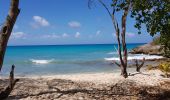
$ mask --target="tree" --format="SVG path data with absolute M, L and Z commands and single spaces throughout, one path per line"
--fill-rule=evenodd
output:
M 3 64 L 3 62 L 5 53 L 8 41 L 10 36 L 15 23 L 18 16 L 20 12 L 20 9 L 18 8 L 19 4 L 19 0 L 11 0 L 11 3 L 8 15 L 7 14 L 6 20 L 2 27 L 0 31 L 0 72 Z M 17 81 L 18 83 L 19 79 L 14 79 L 14 70 L 15 66 L 13 65 L 12 65 L 10 74 L 9 78 L 10 82 L 9 80 L 9 85 L 6 87 L 4 91 L 0 91 L 0 99 L 4 99 L 8 97 L 16 83 Z
M 121 75 L 124 75 L 122 76 L 126 78 L 128 77 L 127 70 L 127 58 L 128 56 L 126 44 L 126 24 L 127 16 L 131 8 L 131 0 L 111 0 L 111 8 L 109 9 L 110 8 L 106 6 L 106 2 L 105 4 L 102 0 L 98 0 L 103 6 L 107 11 L 112 20 L 113 25 L 116 32 L 116 34 L 118 45 L 118 52 L 120 61 L 120 65 L 118 62 L 113 62 L 120 67 L 121 71 Z M 119 23 L 116 18 L 116 16 L 115 16 L 117 12 L 121 12 L 123 13 L 121 17 L 121 22 Z M 89 0 L 89 3 L 88 4 L 90 5 L 92 1 L 95 1 L 93 0 Z M 121 52 L 123 49 L 123 53 Z M 121 26 L 118 25 L 121 24 Z
M 16 21 L 18 14 L 19 16 L 20 11 L 18 7 L 19 3 L 19 0 L 11 0 L 11 3 L 8 15 L 7 14 L 6 20 L 2 27 L 0 31 L 0 72 L 3 64 L 4 57 L 6 50 L 7 44 L 13 28 Z
M 131 16 L 133 19 L 134 17 L 136 21 L 135 28 L 136 28 L 140 31 L 138 32 L 141 33 L 141 30 L 142 24 L 145 24 L 147 29 L 147 32 L 150 33 L 151 36 L 154 36 L 156 34 L 160 34 L 160 41 L 161 43 L 164 47 L 164 52 L 165 56 L 170 57 L 170 1 L 168 0 L 133 0 L 132 8 L 131 12 Z

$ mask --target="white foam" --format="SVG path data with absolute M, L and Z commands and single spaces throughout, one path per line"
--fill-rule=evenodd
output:
M 108 52 L 110 53 L 106 53 L 109 54 L 117 54 L 117 52 Z
M 42 60 L 38 59 L 40 60 L 34 59 L 30 59 L 32 63 L 39 64 L 47 64 L 52 62 L 53 60 L 54 59 L 46 60 Z
M 137 59 L 138 60 L 142 60 L 144 58 L 147 60 L 160 59 L 165 58 L 162 56 L 153 55 L 149 55 L 139 54 L 141 55 L 128 56 L 127 60 L 128 59 L 129 60 L 133 60 Z M 113 57 L 109 58 L 103 58 L 108 61 L 114 60 L 115 61 L 119 61 L 119 57 Z

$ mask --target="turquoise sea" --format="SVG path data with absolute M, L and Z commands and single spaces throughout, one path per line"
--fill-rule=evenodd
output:
M 118 70 L 118 67 L 105 60 L 105 58 L 118 57 L 116 50 L 117 45 L 115 44 L 96 44 L 92 45 L 52 45 L 32 46 L 8 46 L 7 49 L 5 57 L 4 64 L 2 70 L 1 75 L 8 75 L 9 73 L 10 68 L 13 63 L 16 66 L 15 71 L 16 75 L 36 75 L 57 74 L 68 74 L 83 73 L 104 72 L 112 72 Z M 144 44 L 129 44 L 127 45 L 128 51 L 135 47 L 139 46 Z

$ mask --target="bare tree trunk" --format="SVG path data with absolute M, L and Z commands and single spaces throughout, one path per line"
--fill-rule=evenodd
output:
M 124 57 L 119 59 L 122 60 L 123 58 L 123 64 L 121 60 L 121 75 L 123 75 L 123 77 L 127 78 L 128 77 L 127 70 L 127 56 L 128 58 L 126 43 L 126 36 L 125 38 L 126 34 L 125 36 L 126 30 L 126 20 L 128 13 L 130 5 L 129 3 L 129 7 L 125 8 L 124 13 L 122 17 L 122 30 L 121 34 L 122 40 L 123 56 Z M 119 39 L 118 41 L 120 41 Z M 121 52 L 120 50 L 119 52 Z
M 137 58 L 135 61 L 136 65 L 136 71 L 139 72 L 140 72 L 141 67 L 143 66 L 145 62 L 145 58 L 143 58 L 142 63 L 139 65 Z
M 15 66 L 13 65 L 12 64 L 11 71 L 9 77 L 9 84 L 5 89 L 5 90 L 0 92 L 0 99 L 2 100 L 7 98 L 13 89 L 17 81 L 18 83 L 19 79 L 14 79 L 14 70 Z
M 125 39 L 126 40 L 125 36 L 126 32 L 126 20 L 129 10 L 131 6 L 131 0 L 126 0 L 122 2 L 126 2 L 127 3 L 127 7 L 126 8 L 122 8 L 123 12 L 124 11 L 123 13 L 121 23 L 122 21 L 121 34 L 121 42 L 120 39 L 120 28 L 117 21 L 115 17 L 116 8 L 113 6 L 112 5 L 113 9 L 112 14 L 111 12 L 104 2 L 102 0 L 98 0 L 103 6 L 106 10 L 110 16 L 112 20 L 113 25 L 116 32 L 116 34 L 118 45 L 118 51 L 120 62 L 120 64 L 118 64 L 118 63 L 114 61 L 114 63 L 120 67 L 121 69 L 121 75 L 124 75 L 122 76 L 126 78 L 128 77 L 127 70 L 127 56 L 128 58 L 126 43 Z M 117 0 L 113 1 L 115 0 L 111 1 L 117 4 L 118 3 L 120 2 Z M 122 52 L 121 53 L 122 50 L 120 49 L 123 49 L 123 55 Z M 89 0 L 90 3 L 91 0 Z
M 20 12 L 19 7 L 18 9 L 19 4 L 19 0 L 11 0 L 10 8 L 8 14 L 6 18 L 6 20 L 3 25 L 0 31 L 0 71 L 1 71 L 3 64 L 4 57 L 6 50 L 7 44 L 13 28 L 17 18 Z M 4 91 L 0 91 L 0 99 L 2 99 L 2 100 L 7 98 L 13 89 L 17 81 L 18 83 L 19 79 L 14 79 L 14 70 L 15 66 L 13 64 L 12 66 L 9 78 L 9 84 L 5 89 Z
M 8 41 L 12 31 L 14 25 L 16 21 L 18 14 L 19 16 L 20 10 L 18 7 L 19 3 L 19 0 L 11 0 L 11 3 L 9 12 L 7 18 L 6 16 L 6 20 L 3 26 L 2 27 L 1 31 L 0 32 L 0 72 L 3 64 L 3 62 L 5 53 Z

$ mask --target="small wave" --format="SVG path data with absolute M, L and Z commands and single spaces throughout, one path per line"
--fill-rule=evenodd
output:
M 109 54 L 117 54 L 117 52 L 108 52 L 110 53 L 106 53 Z
M 32 63 L 39 64 L 46 64 L 50 63 L 54 61 L 54 59 L 46 60 L 43 59 L 43 60 L 38 59 L 40 60 L 34 59 L 30 59 Z
M 141 55 L 130 56 L 129 55 L 128 60 L 135 60 L 133 59 L 142 60 L 144 58 L 147 60 L 162 59 L 165 58 L 163 56 L 151 55 L 145 55 L 141 54 Z M 112 57 L 110 58 L 104 58 L 105 60 L 110 61 L 110 60 L 119 61 L 119 57 Z

